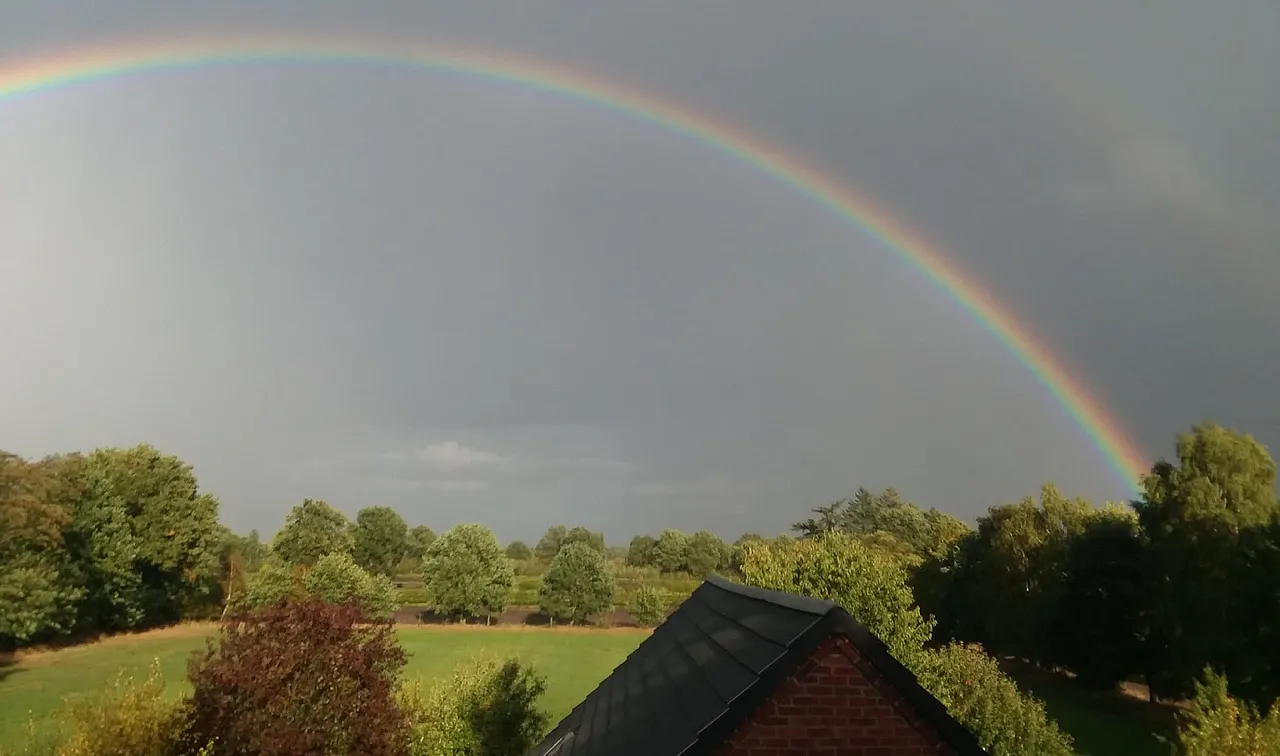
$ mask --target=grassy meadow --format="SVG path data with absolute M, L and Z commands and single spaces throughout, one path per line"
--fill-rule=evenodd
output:
M 467 626 L 403 627 L 398 635 L 409 656 L 405 674 L 428 681 L 447 674 L 458 664 L 481 652 L 518 657 L 547 677 L 548 688 L 541 705 L 558 722 L 643 640 L 647 632 L 633 629 L 595 630 Z M 24 655 L 15 663 L 0 668 L 0 749 L 13 750 L 23 741 L 28 717 L 41 718 L 56 710 L 65 697 L 92 695 L 104 689 L 121 671 L 143 679 L 154 659 L 158 659 L 175 696 L 185 689 L 186 659 L 217 631 L 212 624 L 193 624 L 133 635 L 124 635 L 70 648 Z
M 399 637 L 409 655 L 406 675 L 428 681 L 450 672 L 454 666 L 481 652 L 520 657 L 546 676 L 548 688 L 541 705 L 557 722 L 640 643 L 647 631 L 631 629 L 597 629 L 461 626 L 401 627 Z M 26 654 L 8 666 L 0 667 L 0 749 L 12 750 L 22 742 L 28 717 L 42 718 L 58 708 L 65 697 L 91 695 L 103 689 L 120 671 L 143 678 L 154 658 L 158 659 L 175 695 L 183 690 L 187 658 L 215 632 L 213 624 L 191 624 L 139 634 L 119 636 L 71 648 Z M 1063 678 L 1011 669 L 1021 682 L 1045 701 L 1052 716 L 1076 739 L 1078 752 L 1084 756 L 1165 756 L 1170 752 L 1159 736 L 1168 732 L 1168 716 L 1139 701 L 1117 694 L 1084 693 Z

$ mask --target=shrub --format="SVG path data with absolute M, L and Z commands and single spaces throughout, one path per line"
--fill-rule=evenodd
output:
M 538 606 L 549 617 L 577 622 L 609 609 L 614 597 L 615 582 L 607 570 L 602 554 L 586 542 L 573 542 L 563 546 L 554 558 L 538 592 Z
M 283 601 L 223 624 L 219 642 L 210 641 L 205 651 L 192 657 L 188 674 L 193 690 L 187 709 L 187 746 L 215 741 L 211 756 L 251 753 L 266 756 L 346 755 L 385 756 L 403 753 L 408 735 L 406 718 L 394 701 L 395 683 L 406 659 L 389 623 L 372 621 L 357 604 L 332 605 L 314 598 Z
M 642 586 L 631 594 L 627 607 L 634 620 L 642 626 L 650 626 L 658 624 L 666 613 L 666 602 L 662 591 L 651 586 Z
M 467 664 L 459 665 L 450 677 L 439 681 L 424 692 L 419 679 L 401 687 L 396 698 L 408 718 L 411 736 L 408 753 L 412 756 L 521 756 L 536 744 L 548 725 L 548 716 L 536 708 L 536 701 L 545 689 L 544 680 L 514 659 L 501 662 L 491 657 L 479 657 Z
M 1280 756 L 1280 702 L 1276 703 L 1265 717 L 1260 716 L 1247 702 L 1240 702 L 1229 696 L 1226 678 L 1206 669 L 1202 681 L 1195 682 L 1195 696 L 1187 712 L 1182 715 L 1178 735 L 1180 750 L 1186 756 Z
M 48 723 L 53 727 L 39 728 L 33 720 L 27 727 L 28 737 L 20 756 L 171 756 L 177 752 L 177 735 L 181 730 L 182 702 L 167 698 L 162 674 L 157 660 L 152 665 L 146 678 L 140 681 L 122 674 L 104 691 L 96 696 L 67 703 Z
M 995 659 L 985 653 L 980 646 L 954 643 L 938 649 L 928 649 L 914 657 L 914 671 L 921 684 L 945 705 L 950 714 L 973 733 L 984 748 L 994 756 L 1070 756 L 1074 753 L 1071 740 L 1047 715 L 1043 704 L 1035 698 L 1020 691 L 1015 682 L 1001 671 Z

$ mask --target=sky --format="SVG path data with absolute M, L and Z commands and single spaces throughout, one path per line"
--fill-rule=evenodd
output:
M 302 497 L 322 498 L 351 514 L 366 505 L 392 505 L 412 524 L 487 523 L 501 539 L 534 540 L 551 524 L 588 525 L 615 543 L 666 527 L 772 534 L 854 489 L 895 487 L 911 500 L 970 519 L 1048 483 L 1099 502 L 1130 494 L 1104 454 L 1027 368 L 953 299 L 857 227 L 750 165 L 642 121 L 526 88 L 405 68 L 263 64 L 111 79 L 0 100 L 0 321 L 7 327 L 0 383 L 0 447 L 26 456 L 148 442 L 191 463 L 231 528 L 272 533 Z M 1280 217 L 1280 6 L 1269 0 L 1139 3 L 974 0 L 969 3 L 727 0 L 414 2 L 0 0 L 0 78 L 35 57 L 92 46 L 216 34 L 338 35 L 439 44 L 552 62 L 696 108 L 801 156 L 927 236 L 1061 361 L 1147 457 L 1172 456 L 1175 434 L 1212 419 L 1280 448 Z

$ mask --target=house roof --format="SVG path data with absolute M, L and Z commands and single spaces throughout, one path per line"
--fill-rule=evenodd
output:
M 527 756 L 691 756 L 707 754 L 724 741 L 825 641 L 834 635 L 845 636 L 959 756 L 987 756 L 971 733 L 947 714 L 944 706 L 920 686 L 913 674 L 891 656 L 883 643 L 833 602 L 745 586 L 712 575 L 543 740 Z

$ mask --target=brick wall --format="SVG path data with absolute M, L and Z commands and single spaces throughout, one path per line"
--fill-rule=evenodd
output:
M 717 756 L 949 756 L 953 753 L 883 678 L 858 653 L 845 638 L 831 638 L 777 690 L 774 696 L 757 710 L 717 752 Z

